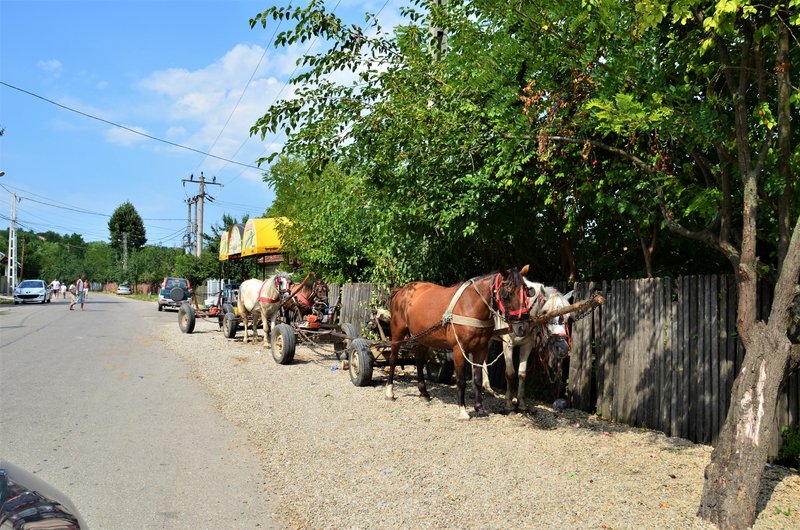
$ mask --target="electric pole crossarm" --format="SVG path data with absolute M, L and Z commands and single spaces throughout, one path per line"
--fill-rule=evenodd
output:
M 189 224 L 189 248 L 191 248 L 191 234 L 193 233 L 195 238 L 196 252 L 195 256 L 200 257 L 202 250 L 203 216 L 203 211 L 204 201 L 206 197 L 210 197 L 205 190 L 205 185 L 216 185 L 223 187 L 223 183 L 217 183 L 214 176 L 210 182 L 205 180 L 203 172 L 201 172 L 199 181 L 195 181 L 192 173 L 189 179 L 181 179 L 185 186 L 186 182 L 194 183 L 197 182 L 199 185 L 199 193 L 189 201 L 189 215 L 190 219 Z M 194 230 L 192 230 L 191 215 L 191 204 L 196 204 L 196 209 Z

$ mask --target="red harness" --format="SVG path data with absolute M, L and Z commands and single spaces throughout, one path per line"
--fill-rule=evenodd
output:
M 267 286 L 269 279 L 265 280 L 262 285 L 259 291 L 259 295 L 258 300 L 263 303 L 273 304 L 280 301 L 280 290 L 278 280 L 278 276 L 275 276 L 274 281 L 275 285 L 275 289 L 278 294 L 278 299 L 272 299 L 267 297 L 262 294 Z
M 500 289 L 502 285 L 502 276 L 498 273 L 495 277 L 492 289 L 495 295 L 495 301 L 500 312 L 505 318 L 508 317 L 515 320 L 522 320 L 528 317 L 528 296 L 525 288 L 520 288 L 520 309 L 512 311 L 507 311 L 502 301 L 500 294 Z
M 299 292 L 294 296 L 296 296 L 300 304 L 306 307 L 312 307 L 312 302 L 300 293 Z

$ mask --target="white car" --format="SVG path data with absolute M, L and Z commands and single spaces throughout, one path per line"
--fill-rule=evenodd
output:
M 131 286 L 127 283 L 123 283 L 118 286 L 117 290 L 117 294 L 120 295 L 128 295 L 132 294 Z
M 15 289 L 13 294 L 14 304 L 30 302 L 39 303 L 50 303 L 52 293 L 47 284 L 42 279 L 33 279 L 21 281 Z

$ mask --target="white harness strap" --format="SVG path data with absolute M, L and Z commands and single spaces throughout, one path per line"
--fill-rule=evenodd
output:
M 460 315 L 456 315 L 452 313 L 455 305 L 466 288 L 473 283 L 473 279 L 468 281 L 461 284 L 461 285 L 454 295 L 442 318 L 442 324 L 447 325 L 448 323 L 480 328 L 486 328 L 495 327 L 495 323 L 494 320 L 481 320 L 474 318 Z

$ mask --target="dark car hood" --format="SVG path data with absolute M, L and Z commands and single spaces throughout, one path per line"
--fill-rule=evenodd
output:
M 89 528 L 68 497 L 33 474 L 5 460 L 0 460 L 0 530 L 15 529 L 33 529 L 37 528 L 73 530 Z

